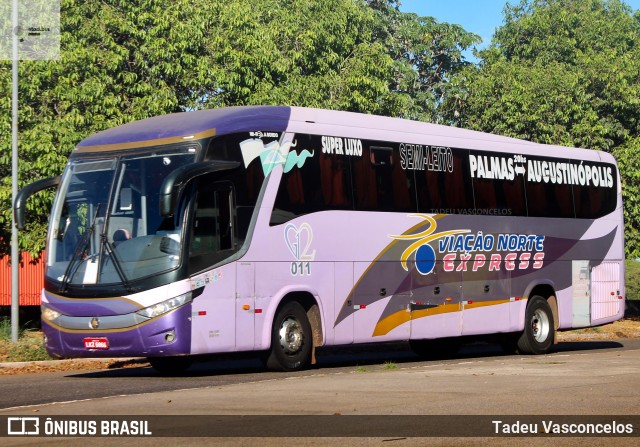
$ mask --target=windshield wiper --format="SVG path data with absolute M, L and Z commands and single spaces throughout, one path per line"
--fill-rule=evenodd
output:
M 98 203 L 89 228 L 83 235 L 74 248 L 72 257 L 69 262 L 62 278 L 60 287 L 59 288 L 59 293 L 65 292 L 71 279 L 75 274 L 81 263 L 77 262 L 79 257 L 86 252 L 86 248 L 95 230 L 95 224 L 101 207 L 101 203 Z
M 133 289 L 130 286 L 128 279 L 115 252 L 115 250 L 111 242 L 109 242 L 108 238 L 104 231 L 103 231 L 100 238 L 102 247 L 104 247 L 107 255 L 111 260 L 118 275 L 122 281 L 124 286 L 129 293 L 133 293 Z M 108 227 L 105 225 L 105 229 Z

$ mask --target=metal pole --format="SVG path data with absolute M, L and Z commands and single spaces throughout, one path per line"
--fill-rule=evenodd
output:
M 12 47 L 13 52 L 12 63 L 12 204 L 15 203 L 18 191 L 18 37 L 18 0 L 13 0 L 12 13 L 12 28 L 13 32 Z M 15 224 L 15 217 L 12 212 L 11 262 L 12 284 L 11 315 L 11 338 L 14 343 L 18 342 L 19 328 L 19 258 L 18 231 Z

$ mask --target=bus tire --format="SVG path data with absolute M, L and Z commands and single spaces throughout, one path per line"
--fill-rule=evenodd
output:
M 193 363 L 193 359 L 189 356 L 174 356 L 170 357 L 150 357 L 147 359 L 153 368 L 162 375 L 169 376 L 182 375 Z
M 297 301 L 290 301 L 282 306 L 277 312 L 273 323 L 271 337 L 271 347 L 266 362 L 267 369 L 283 371 L 294 371 L 306 368 L 310 364 L 313 340 L 311 327 L 304 308 Z
M 552 311 L 546 299 L 540 296 L 533 296 L 529 301 L 525 315 L 525 327 L 517 342 L 517 346 L 519 354 L 544 354 L 548 353 L 554 341 L 555 329 L 554 319 Z
M 455 357 L 462 345 L 461 340 L 456 338 L 442 338 L 440 339 L 415 339 L 409 340 L 409 346 L 415 354 L 425 359 L 445 359 Z

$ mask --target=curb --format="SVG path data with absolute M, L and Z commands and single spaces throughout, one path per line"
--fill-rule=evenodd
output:
M 100 363 L 101 362 L 127 362 L 145 360 L 147 358 L 136 357 L 132 358 L 82 358 L 70 359 L 52 360 L 38 361 L 16 362 L 10 362 L 0 363 L 0 369 L 6 368 L 9 369 L 16 369 L 31 366 L 53 366 L 63 364 L 83 363 L 90 362 Z

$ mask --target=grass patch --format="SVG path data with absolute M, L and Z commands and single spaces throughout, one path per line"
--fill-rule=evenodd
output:
M 396 363 L 391 361 L 385 361 L 383 367 L 387 370 L 394 370 L 398 369 L 398 367 Z
M 640 338 L 640 317 L 627 317 L 623 319 L 603 326 L 589 328 L 577 329 L 558 333 L 559 341 L 597 340 L 613 340 L 625 338 Z
M 43 345 L 42 334 L 40 331 L 36 330 L 20 328 L 18 342 L 14 344 L 11 339 L 11 323 L 9 318 L 0 318 L 0 362 L 23 362 L 45 360 L 51 360 L 51 358 L 47 353 Z
M 366 368 L 361 366 L 358 366 L 355 371 L 355 372 L 360 373 L 365 373 L 370 371 Z

